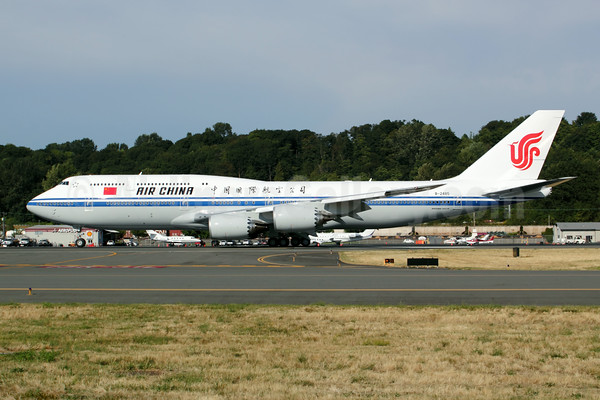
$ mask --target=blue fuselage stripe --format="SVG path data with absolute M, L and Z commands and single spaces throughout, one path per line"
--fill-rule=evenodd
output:
M 188 207 L 246 206 L 252 206 L 256 207 L 299 202 L 306 202 L 322 200 L 326 197 L 282 197 L 274 198 L 256 197 L 252 198 L 228 197 L 167 197 L 155 198 L 133 197 L 116 197 L 112 198 L 52 198 L 30 201 L 28 206 L 77 208 L 106 207 L 113 207 L 117 208 L 128 207 L 179 207 L 183 206 Z M 511 200 L 499 200 L 483 197 L 422 197 L 394 197 L 371 200 L 366 200 L 365 203 L 370 206 L 436 206 L 457 207 L 500 206 L 521 202 L 530 198 L 522 198 Z

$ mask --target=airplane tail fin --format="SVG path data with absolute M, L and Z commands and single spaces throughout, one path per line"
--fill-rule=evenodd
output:
M 160 240 L 160 239 L 162 235 L 159 233 L 153 230 L 148 230 L 146 231 L 150 237 L 151 240 Z
M 537 180 L 564 113 L 564 110 L 540 110 L 535 112 L 456 178 L 460 180 Z
M 366 237 L 370 237 L 374 234 L 375 230 L 376 229 L 366 229 L 368 230 L 364 230 L 361 234 L 361 236 Z

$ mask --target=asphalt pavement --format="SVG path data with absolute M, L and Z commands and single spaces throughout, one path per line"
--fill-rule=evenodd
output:
M 337 247 L 307 248 L 148 248 L 104 247 L 100 248 L 0 248 L 0 303 L 18 302 L 149 303 L 242 303 L 265 304 L 362 304 L 366 305 L 437 304 L 558 305 L 600 305 L 600 271 L 459 271 L 434 268 L 422 269 L 347 265 L 338 261 Z

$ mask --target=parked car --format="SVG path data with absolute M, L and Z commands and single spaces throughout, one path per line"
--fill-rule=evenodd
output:
M 15 247 L 19 246 L 19 240 L 10 238 L 7 238 L 2 240 L 2 247 Z
M 40 239 L 37 244 L 42 247 L 50 247 L 53 245 L 46 239 Z
M 33 246 L 34 244 L 34 243 L 31 239 L 27 238 L 21 238 L 19 242 L 19 247 L 26 247 Z
M 115 244 L 114 240 L 108 240 L 106 243 L 107 246 L 114 246 Z

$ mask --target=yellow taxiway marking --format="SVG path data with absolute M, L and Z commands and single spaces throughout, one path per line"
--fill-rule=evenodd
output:
M 51 265 L 67 263 L 77 261 L 89 260 L 91 259 L 102 258 L 111 257 L 117 255 L 117 252 L 109 252 L 111 253 L 97 256 L 68 260 L 53 262 L 47 263 L 47 265 Z
M 114 265 L 90 265 L 68 264 L 47 263 L 45 264 L 15 264 L 10 266 L 1 264 L 2 270 L 29 267 L 35 267 L 51 269 L 153 269 L 176 268 L 269 268 L 302 267 L 304 266 L 294 265 L 278 264 L 272 263 L 264 265 L 247 264 L 241 265 L 219 264 L 207 265 L 209 264 L 183 265 L 132 265 L 128 264 Z M 321 266 L 323 269 L 329 266 Z
M 277 263 L 265 260 L 268 258 L 277 257 L 283 256 L 292 257 L 292 262 L 294 262 L 298 254 L 299 253 L 293 252 L 291 253 L 284 253 L 272 254 L 259 257 L 257 261 L 261 263 L 280 266 L 295 267 L 306 267 L 303 265 L 293 264 L 281 263 Z M 306 251 L 299 254 L 304 255 L 312 253 L 321 253 L 313 251 L 312 252 Z
M 33 291 L 112 291 L 124 292 L 126 291 L 137 292 L 142 292 L 146 291 L 153 292 L 511 292 L 515 291 L 519 292 L 532 291 L 530 292 L 575 291 L 588 291 L 595 292 L 600 291 L 600 288 L 515 288 L 511 289 L 507 288 L 500 289 L 466 288 L 435 288 L 431 289 L 421 288 L 211 288 L 33 288 Z M 30 288 L 0 288 L 0 291 L 26 291 Z
M 51 266 L 55 266 L 58 264 L 64 264 L 72 262 L 79 261 L 101 258 L 111 257 L 117 255 L 117 252 L 111 252 L 107 254 L 97 256 L 82 258 L 52 262 L 41 264 L 26 264 L 0 265 L 4 269 L 11 269 L 27 267 L 36 267 Z
M 270 263 L 261 265 L 253 264 L 236 265 L 226 264 L 205 264 L 183 265 L 176 264 L 154 265 L 144 264 L 138 265 L 124 264 L 112 265 L 94 264 L 90 265 L 74 264 L 55 265 L 51 263 L 43 264 L 0 264 L 0 276 L 23 276 L 2 274 L 2 272 L 11 269 L 21 269 L 27 267 L 54 269 L 153 269 L 180 268 L 258 268 L 305 268 L 307 266 Z M 569 271 L 565 270 L 553 271 L 537 271 L 537 273 L 520 273 L 527 270 L 513 270 L 509 272 L 493 273 L 506 270 L 487 270 L 481 271 L 453 270 L 447 270 L 448 273 L 443 275 L 443 278 L 487 277 L 598 277 L 595 271 Z M 346 270 L 377 271 L 399 272 L 403 273 L 407 271 L 414 272 L 408 275 L 390 275 L 390 277 L 401 277 L 406 279 L 419 278 L 432 278 L 439 279 L 441 275 L 434 275 L 417 272 L 417 269 L 399 268 L 385 268 L 377 266 L 352 267 Z M 355 276 L 359 277 L 380 276 L 379 274 L 359 275 L 340 275 L 336 274 L 326 275 L 307 275 L 301 274 L 300 276 L 317 276 L 324 277 Z M 316 265 L 311 267 L 317 269 L 339 269 L 339 267 L 328 265 Z M 437 270 L 446 270 L 442 267 Z M 428 269 L 433 272 L 437 269 Z M 259 262 L 264 257 L 259 257 Z M 267 255 L 268 258 L 274 255 Z
M 282 256 L 286 256 L 290 257 L 294 256 L 294 253 L 283 253 L 279 254 L 274 254 L 262 256 L 257 259 L 258 262 L 272 266 L 277 265 L 277 266 L 296 267 L 303 267 L 303 266 L 295 264 L 274 263 L 266 260 L 268 258 Z

